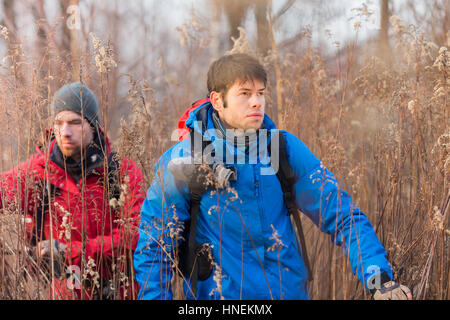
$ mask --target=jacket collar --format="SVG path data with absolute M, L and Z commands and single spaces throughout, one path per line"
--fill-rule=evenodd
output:
M 101 150 L 105 148 L 105 140 L 102 134 L 99 133 L 94 135 L 94 139 L 93 141 L 86 150 L 83 161 L 76 162 L 71 158 L 65 158 L 62 153 L 58 145 L 54 143 L 52 150 L 50 154 L 50 160 L 71 175 L 77 184 L 82 177 L 83 172 L 87 174 L 91 173 L 95 169 L 99 168 L 103 168 L 104 154 L 103 150 Z
M 49 128 L 44 131 L 42 136 L 40 140 L 36 146 L 36 152 L 47 160 L 49 160 L 55 144 L 56 144 L 56 141 L 53 130 Z M 101 135 L 104 141 L 104 145 L 102 145 L 102 149 L 106 146 L 106 152 L 109 156 L 111 152 L 110 142 L 109 138 L 105 135 L 102 129 L 98 128 L 98 132 L 94 135 Z
M 220 120 L 214 116 L 214 109 L 209 101 L 191 112 L 186 122 L 186 127 L 200 133 L 204 141 L 212 141 L 214 152 L 214 162 L 224 162 L 228 164 L 235 163 L 244 163 L 257 161 L 268 163 L 267 159 L 268 155 L 266 151 L 270 140 L 271 132 L 277 129 L 274 123 L 266 114 L 264 117 L 262 128 L 266 130 L 265 132 L 260 130 L 256 134 L 253 131 L 253 136 L 230 136 L 221 127 Z
M 46 129 L 44 133 L 43 137 L 36 147 L 36 150 L 40 158 L 39 162 L 37 164 L 40 169 L 38 171 L 40 178 L 46 180 L 48 176 L 52 184 L 61 189 L 65 189 L 69 192 L 75 193 L 79 193 L 77 186 L 77 184 L 71 175 L 66 175 L 66 171 L 56 163 L 52 159 L 51 155 L 55 147 L 57 147 L 56 140 L 51 129 Z M 106 147 L 108 156 L 111 154 L 110 143 L 108 138 L 104 136 L 103 131 L 99 130 L 104 138 L 104 146 Z M 104 170 L 103 165 L 92 170 L 102 174 Z

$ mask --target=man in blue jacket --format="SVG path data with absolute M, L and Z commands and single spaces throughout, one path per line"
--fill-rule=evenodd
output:
M 393 281 L 392 271 L 383 248 L 366 216 L 354 205 L 350 196 L 340 188 L 336 179 L 297 137 L 287 131 L 278 131 L 264 111 L 265 105 L 266 71 L 256 59 L 246 54 L 232 54 L 221 57 L 209 67 L 207 83 L 210 100 L 191 112 L 185 126 L 191 130 L 190 139 L 179 142 L 161 156 L 155 166 L 155 177 L 141 210 L 140 236 L 134 259 L 137 280 L 141 286 L 139 297 L 145 299 L 173 299 L 174 275 L 181 274 L 180 269 L 186 256 L 178 253 L 189 238 L 190 225 L 195 224 L 195 242 L 201 245 L 195 256 L 199 263 L 182 275 L 185 298 L 208 299 L 308 299 L 308 272 L 294 226 L 289 216 L 280 182 L 276 174 L 278 168 L 278 134 L 283 135 L 289 164 L 296 177 L 293 186 L 296 206 L 324 232 L 330 235 L 332 241 L 343 248 L 350 261 L 353 272 L 376 299 L 412 299 L 409 289 Z M 206 187 L 199 200 L 198 216 L 191 222 L 193 197 L 192 182 L 201 170 L 205 171 L 202 182 Z M 199 270 L 203 272 L 193 284 L 191 275 Z M 203 147 L 206 157 L 200 159 L 196 156 Z

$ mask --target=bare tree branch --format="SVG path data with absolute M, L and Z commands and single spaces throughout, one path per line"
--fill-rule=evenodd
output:
M 278 11 L 272 19 L 274 23 L 275 25 L 279 19 L 298 1 L 296 0 L 287 0 L 283 7 Z

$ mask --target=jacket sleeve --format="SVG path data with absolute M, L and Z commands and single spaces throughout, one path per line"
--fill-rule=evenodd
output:
M 123 193 L 125 197 L 124 205 L 119 208 L 118 215 L 114 215 L 113 220 L 118 220 L 113 223 L 112 231 L 110 235 L 100 235 L 95 238 L 89 240 L 86 244 L 86 257 L 92 257 L 95 261 L 100 255 L 112 258 L 114 250 L 114 258 L 121 255 L 128 256 L 125 252 L 127 250 L 135 250 L 138 236 L 138 229 L 140 217 L 140 209 L 145 196 L 145 193 L 142 185 L 143 179 L 141 171 L 131 159 L 124 159 L 120 171 L 122 185 L 125 185 L 127 189 Z M 82 241 L 71 241 L 71 255 L 73 264 L 79 264 L 81 259 L 82 245 Z
M 186 220 L 190 219 L 189 210 L 189 201 L 186 184 L 175 179 L 166 167 L 174 151 L 181 144 L 177 144 L 159 159 L 154 168 L 154 180 L 148 191 L 141 210 L 141 223 L 139 229 L 139 238 L 134 257 L 134 266 L 137 280 L 140 286 L 139 299 L 172 299 L 171 280 L 175 261 L 174 250 L 177 244 L 181 241 L 180 236 Z
M 10 203 L 14 203 L 19 199 L 20 206 L 22 212 L 28 212 L 29 207 L 33 204 L 35 199 L 30 191 L 34 188 L 27 188 L 27 186 L 33 186 L 36 182 L 36 178 L 33 172 L 33 167 L 36 161 L 37 156 L 33 156 L 27 161 L 22 163 L 11 170 L 0 174 L 0 209 L 2 209 Z M 20 199 L 15 198 L 20 197 Z
M 350 261 L 353 272 L 368 290 L 368 282 L 372 276 L 381 274 L 385 271 L 392 279 L 392 271 L 386 256 L 386 251 L 378 239 L 371 224 L 365 215 L 353 202 L 349 194 L 341 188 L 336 178 L 312 153 L 297 137 L 285 131 L 289 162 L 298 177 L 295 185 L 296 201 L 299 209 L 305 214 L 319 227 L 321 231 L 329 234 L 333 243 L 343 248 Z

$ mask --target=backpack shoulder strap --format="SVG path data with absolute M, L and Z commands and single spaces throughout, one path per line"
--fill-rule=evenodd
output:
M 284 134 L 282 132 L 278 132 L 279 142 L 279 168 L 277 172 L 277 176 L 280 182 L 282 189 L 286 206 L 290 215 L 296 213 L 297 207 L 295 201 L 295 195 L 293 191 L 293 185 L 295 184 L 296 178 L 294 173 L 289 163 L 287 153 L 286 143 Z
M 33 232 L 31 240 L 31 245 L 36 245 L 40 241 L 45 240 L 44 230 L 43 225 L 44 227 L 44 218 L 46 213 L 49 208 L 51 198 L 49 198 L 48 193 L 47 187 L 48 183 L 45 179 L 40 179 L 39 185 L 38 192 L 40 198 L 37 206 L 35 220 L 36 225 L 33 229 Z M 50 194 L 52 198 L 57 192 L 57 187 L 50 183 Z
M 197 227 L 198 215 L 200 208 L 200 201 L 203 194 L 206 190 L 205 185 L 205 179 L 202 175 L 203 171 L 200 166 L 203 161 L 203 154 L 205 150 L 212 141 L 204 141 L 200 133 L 190 128 L 189 136 L 191 147 L 191 155 L 195 167 L 192 179 L 188 184 L 190 199 L 190 221 L 187 223 L 190 225 L 185 227 L 185 233 L 189 227 L 188 236 L 188 240 L 187 244 L 183 243 L 180 249 L 181 258 L 180 259 L 182 272 L 190 279 L 192 292 L 194 296 L 196 296 L 198 279 L 203 280 L 208 277 L 212 270 L 212 266 L 199 256 L 199 249 L 203 246 L 195 242 Z M 201 140 L 201 150 L 196 146 Z
M 120 183 L 121 185 L 120 176 L 120 165 L 117 153 L 115 152 L 111 152 L 108 158 L 108 179 L 109 187 L 112 192 L 111 197 L 114 198 L 119 199 L 120 195 Z
M 282 189 L 284 200 L 288 213 L 294 222 L 301 250 L 301 255 L 303 256 L 308 275 L 308 280 L 312 281 L 312 272 L 306 248 L 306 244 L 301 221 L 295 199 L 294 185 L 296 181 L 296 176 L 289 163 L 288 158 L 285 135 L 279 130 L 277 134 L 279 138 L 279 168 L 276 174 L 279 180 Z M 270 149 L 270 143 L 269 145 L 269 151 Z

